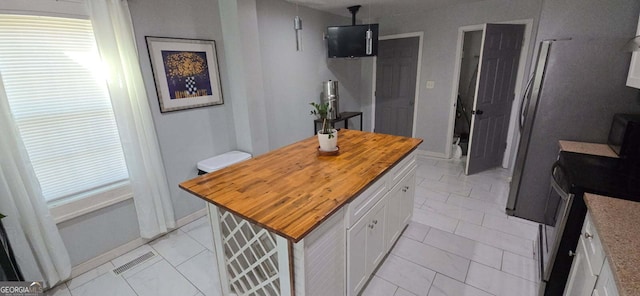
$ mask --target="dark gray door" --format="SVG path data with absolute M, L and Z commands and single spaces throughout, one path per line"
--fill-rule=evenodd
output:
M 377 59 L 375 115 L 375 132 L 409 137 L 412 136 L 413 120 L 415 100 L 416 76 L 419 46 L 419 37 L 414 37 L 386 40 L 380 40 Z
M 500 165 L 502 161 L 506 147 L 506 141 L 511 109 L 514 97 L 514 91 L 525 26 L 521 25 L 495 24 L 486 24 L 477 86 L 472 119 L 471 132 L 466 170 L 467 175 L 483 171 Z

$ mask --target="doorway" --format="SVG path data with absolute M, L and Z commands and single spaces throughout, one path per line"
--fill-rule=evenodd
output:
M 421 62 L 422 40 L 422 33 L 411 33 L 391 36 L 383 36 L 379 38 L 378 56 L 374 60 L 374 71 L 373 126 L 374 132 L 410 137 L 415 134 L 415 116 L 418 93 L 417 81 L 419 81 L 419 71 Z
M 495 24 L 489 24 L 461 27 L 458 33 L 458 44 L 452 96 L 452 106 L 449 129 L 450 141 L 446 153 L 447 157 L 456 156 L 460 157 L 466 151 L 465 174 L 469 175 L 500 166 L 507 168 L 512 164 L 513 143 L 517 141 L 517 129 L 514 125 L 517 112 L 514 108 L 519 102 L 533 20 L 522 20 Z M 479 57 L 477 51 L 479 35 L 482 35 Z
M 481 30 L 464 32 L 463 41 L 463 47 L 456 103 L 456 111 L 455 116 L 453 140 L 456 150 L 453 152 L 454 158 L 460 158 L 467 155 L 471 125 L 472 109 L 475 100 L 475 91 L 477 83 L 478 70 L 482 45 L 483 31 Z

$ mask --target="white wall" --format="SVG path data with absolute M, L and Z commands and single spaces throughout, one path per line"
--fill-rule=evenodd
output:
M 161 0 L 136 0 L 129 2 L 143 75 L 161 150 L 174 208 L 176 220 L 205 207 L 203 201 L 178 187 L 178 183 L 194 178 L 197 174 L 196 163 L 200 160 L 235 149 L 236 145 L 231 105 L 232 98 L 228 95 L 229 81 L 227 75 L 223 40 L 217 0 L 187 0 L 181 1 Z M 160 113 L 156 90 L 145 40 L 145 36 L 152 36 L 216 40 L 223 96 L 225 101 L 223 105 L 164 113 Z
M 359 111 L 361 102 L 360 91 L 361 59 L 327 59 L 326 43 L 322 38 L 327 26 L 350 24 L 350 19 L 299 6 L 299 14 L 303 22 L 303 52 L 298 52 L 295 48 L 295 33 L 293 29 L 293 20 L 296 14 L 296 5 L 280 0 L 256 0 L 258 21 L 262 74 L 264 86 L 270 148 L 275 149 L 303 139 L 313 135 L 313 118 L 310 114 L 311 109 L 310 102 L 320 102 L 321 82 L 329 80 L 339 80 L 339 111 Z M 350 120 L 350 128 L 358 128 L 359 120 Z
M 448 134 L 449 118 L 453 104 L 452 100 L 453 78 L 455 59 L 455 52 L 459 27 L 494 22 L 501 22 L 513 20 L 534 19 L 534 28 L 536 27 L 540 11 L 541 0 L 489 0 L 464 4 L 460 4 L 430 11 L 406 15 L 389 16 L 379 19 L 381 35 L 387 35 L 424 31 L 423 57 L 421 68 L 421 77 L 419 83 L 420 90 L 416 131 L 416 136 L 425 140 L 419 148 L 435 155 L 444 156 L 450 135 Z M 426 89 L 426 81 L 435 81 L 435 89 Z

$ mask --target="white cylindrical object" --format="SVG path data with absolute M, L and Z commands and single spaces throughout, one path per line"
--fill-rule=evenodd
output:
M 369 28 L 366 32 L 366 53 L 367 55 L 371 55 L 373 52 L 373 33 L 371 29 Z

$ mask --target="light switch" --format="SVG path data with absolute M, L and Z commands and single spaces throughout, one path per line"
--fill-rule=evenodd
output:
M 427 81 L 426 86 L 427 89 L 433 89 L 435 85 L 435 81 Z

